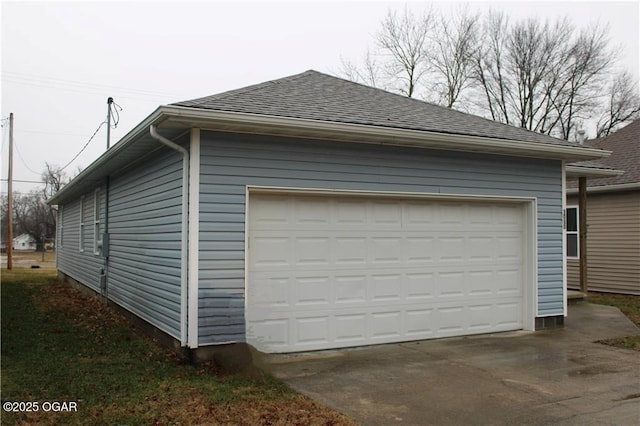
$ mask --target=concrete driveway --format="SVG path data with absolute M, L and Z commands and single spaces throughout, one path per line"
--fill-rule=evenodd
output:
M 297 355 L 273 355 L 262 358 L 263 367 L 298 391 L 344 413 L 364 425 L 488 425 L 495 424 L 524 425 L 640 425 L 640 353 L 593 343 L 597 340 L 640 333 L 639 329 L 614 307 L 585 304 L 571 305 L 564 329 L 531 332 L 520 332 L 385 345 L 360 349 L 320 352 Z

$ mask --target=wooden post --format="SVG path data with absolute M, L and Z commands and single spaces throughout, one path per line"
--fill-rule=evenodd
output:
M 11 271 L 13 263 L 13 250 L 12 245 L 13 241 L 13 223 L 12 219 L 13 211 L 13 134 L 14 118 L 13 113 L 10 113 L 9 122 L 9 147 L 8 170 L 8 182 L 7 205 L 7 239 L 6 243 L 7 261 L 7 269 Z
M 580 291 L 586 294 L 588 290 L 587 253 L 587 188 L 586 177 L 579 177 L 579 207 L 578 211 L 579 219 L 579 259 L 580 281 Z

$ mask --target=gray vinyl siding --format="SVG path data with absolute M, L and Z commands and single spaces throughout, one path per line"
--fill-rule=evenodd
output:
M 62 204 L 58 207 L 59 211 L 57 259 L 57 265 L 58 269 L 74 279 L 86 285 L 97 292 L 100 292 L 100 275 L 105 266 L 104 258 L 94 254 L 93 246 L 95 190 L 93 190 L 84 194 L 84 252 L 80 250 L 81 196 L 68 203 Z M 100 226 L 103 227 L 105 216 L 105 199 L 101 197 L 99 210 Z M 94 189 L 100 189 L 100 193 L 104 193 L 104 186 L 99 186 Z
M 115 302 L 174 337 L 180 338 L 181 250 L 182 156 L 169 148 L 163 148 L 112 178 L 110 185 L 109 204 L 109 230 L 110 240 L 108 276 L 108 297 Z
M 203 132 L 201 138 L 199 265 L 199 345 L 245 340 L 244 309 L 244 248 L 246 185 L 377 191 L 393 191 L 481 195 L 536 197 L 538 210 L 538 316 L 563 315 L 562 250 L 562 213 L 561 162 L 442 151 L 252 136 Z

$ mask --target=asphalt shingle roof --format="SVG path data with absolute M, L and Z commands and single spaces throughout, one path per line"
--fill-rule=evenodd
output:
M 429 103 L 384 91 L 318 72 L 310 70 L 303 73 L 218 94 L 172 104 L 177 106 L 263 115 L 357 124 L 475 136 L 559 145 L 578 145 L 563 140 Z
M 610 168 L 624 171 L 624 175 L 606 178 L 588 179 L 588 187 L 614 185 L 640 182 L 640 118 L 609 136 L 590 143 L 592 147 L 612 151 L 611 155 L 607 158 L 598 160 L 599 163 Z M 588 165 L 589 162 L 580 162 L 575 165 Z M 576 187 L 575 183 L 568 184 L 568 187 Z

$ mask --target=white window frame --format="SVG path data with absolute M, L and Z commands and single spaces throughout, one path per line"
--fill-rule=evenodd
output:
M 566 247 L 567 259 L 580 259 L 580 213 L 578 205 L 567 205 L 565 212 L 565 223 Z M 576 230 L 571 232 L 568 228 L 569 220 L 569 210 L 574 209 L 576 213 Z M 569 252 L 569 235 L 576 235 L 576 252 L 575 256 L 571 256 Z
M 80 210 L 79 233 L 79 251 L 84 253 L 85 249 L 84 245 L 85 229 L 85 198 L 83 195 L 80 199 Z
M 93 251 L 96 256 L 100 254 L 99 244 L 100 238 L 100 215 L 101 193 L 99 188 L 94 193 L 94 208 L 93 231 L 93 238 L 94 242 L 93 247 Z
M 59 248 L 63 248 L 64 235 L 64 231 L 63 210 L 63 205 L 59 205 L 59 233 L 58 238 Z

